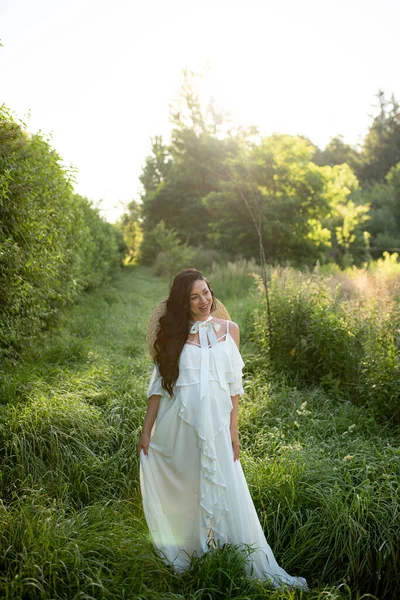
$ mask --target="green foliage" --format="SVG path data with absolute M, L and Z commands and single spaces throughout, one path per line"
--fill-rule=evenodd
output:
M 258 347 L 254 347 L 246 331 L 243 307 L 261 299 L 251 288 L 253 264 L 243 262 L 209 272 L 218 294 L 242 329 L 242 350 L 246 361 L 245 394 L 240 407 L 241 461 L 258 514 L 278 561 L 291 573 L 307 576 L 311 589 L 310 593 L 276 590 L 243 575 L 246 556 L 230 545 L 193 560 L 191 570 L 177 576 L 155 553 L 150 542 L 139 498 L 139 471 L 135 445 L 146 407 L 145 392 L 152 366 L 145 347 L 146 322 L 154 306 L 167 292 L 167 283 L 144 268 L 128 267 L 120 271 L 111 285 L 97 288 L 63 314 L 57 328 L 43 336 L 34 348 L 24 354 L 18 365 L 5 364 L 0 383 L 3 402 L 0 421 L 1 517 L 2 521 L 0 595 L 14 600 L 68 598 L 186 599 L 311 600 L 361 600 L 363 592 L 373 598 L 397 598 L 400 588 L 397 554 L 399 523 L 399 434 L 378 424 L 367 406 L 359 407 L 320 390 L 297 391 L 277 381 L 272 386 Z M 392 292 L 399 265 L 389 260 L 370 267 L 381 293 L 389 279 Z M 340 277 L 348 293 L 355 294 L 360 285 L 355 269 L 344 274 L 337 269 L 329 274 L 334 288 Z
M 122 235 L 127 248 L 128 254 L 127 261 L 128 263 L 137 264 L 139 259 L 141 245 L 143 236 L 141 224 L 141 207 L 136 201 L 132 201 L 128 207 L 128 212 L 124 213 L 117 224 L 118 229 L 122 232 Z
M 262 140 L 249 151 L 230 162 L 231 176 L 222 186 L 222 191 L 209 194 L 205 201 L 212 215 L 209 238 L 219 247 L 239 251 L 247 257 L 258 256 L 259 240 L 244 197 L 247 201 L 256 219 L 261 225 L 266 256 L 268 261 L 281 263 L 288 260 L 295 264 L 312 263 L 326 255 L 331 246 L 347 249 L 356 239 L 355 233 L 366 218 L 368 207 L 361 205 L 356 207 L 350 197 L 358 189 L 358 181 L 348 165 L 318 167 L 311 160 L 315 149 L 307 140 L 286 135 L 275 135 Z
M 174 139 L 174 144 L 168 149 L 172 155 L 167 173 L 156 187 L 145 188 L 142 196 L 143 210 L 143 221 L 144 239 L 142 249 L 142 259 L 145 264 L 151 264 L 156 255 L 146 237 L 152 237 L 153 228 L 163 219 L 167 228 L 175 230 L 182 242 L 195 246 L 201 245 L 207 237 L 209 216 L 202 199 L 212 190 L 218 189 L 219 184 L 218 173 L 223 167 L 223 162 L 229 150 L 229 143 L 222 140 L 215 139 L 207 133 L 203 133 L 199 137 L 191 130 L 179 131 Z M 143 173 L 142 181 L 148 180 L 147 165 Z
M 359 176 L 362 181 L 375 182 L 383 181 L 385 177 L 393 166 L 400 162 L 400 107 L 393 95 L 388 102 L 383 91 L 379 91 L 377 95 L 379 106 L 379 111 L 373 121 L 365 138 L 361 152 L 361 157 L 362 165 L 359 171 Z
M 355 228 L 360 224 L 368 220 L 367 212 L 369 211 L 369 207 L 365 205 L 360 205 L 356 206 L 351 200 L 348 203 L 337 208 L 338 215 L 341 217 L 342 223 L 341 225 L 336 227 L 335 230 L 336 237 L 339 245 L 348 250 L 353 242 L 357 239 L 354 233 Z
M 158 137 L 153 138 L 151 154 L 146 160 L 141 177 L 143 191 L 141 195 L 144 243 L 141 259 L 142 264 L 152 265 L 157 255 L 150 241 L 154 227 L 163 219 L 168 229 L 173 229 L 181 241 L 195 247 L 205 247 L 228 255 L 227 259 L 259 257 L 259 240 L 254 227 L 254 219 L 261 226 L 267 260 L 272 263 L 312 266 L 316 262 L 335 261 L 344 267 L 354 264 L 359 266 L 372 255 L 376 259 L 382 250 L 399 247 L 400 232 L 397 226 L 397 188 L 394 181 L 383 184 L 386 176 L 400 160 L 399 108 L 396 99 L 386 100 L 383 92 L 379 92 L 379 113 L 373 120 L 360 150 L 345 143 L 341 135 L 334 136 L 322 151 L 305 138 L 278 134 L 262 139 L 255 126 L 247 129 L 234 127 L 231 118 L 213 104 L 206 105 L 201 99 L 195 85 L 196 74 L 185 72 L 181 92 L 171 110 L 172 131 L 169 144 Z M 250 216 L 246 203 L 250 205 L 254 218 Z M 359 191 L 359 180 L 364 188 Z
M 332 298 L 323 281 L 318 275 L 308 277 L 297 274 L 289 269 L 273 272 L 270 290 L 272 321 L 267 332 L 265 328 L 265 312 L 258 314 L 258 332 L 262 345 L 267 344 L 271 359 L 271 366 L 279 372 L 283 372 L 293 377 L 298 384 L 305 385 L 320 384 L 338 388 L 352 384 L 355 378 L 354 369 L 357 363 L 357 353 L 361 352 L 360 343 L 346 321 L 342 306 L 337 296 Z
M 221 190 L 209 194 L 205 201 L 211 216 L 209 238 L 217 248 L 225 248 L 231 253 L 240 253 L 248 258 L 258 255 L 259 241 L 256 234 L 253 222 L 243 197 L 247 200 L 257 220 L 261 221 L 263 239 L 267 260 L 287 260 L 296 257 L 300 260 L 313 244 L 306 236 L 314 229 L 311 221 L 326 202 L 320 193 L 323 189 L 323 176 L 313 169 L 310 160 L 313 151 L 306 141 L 301 139 L 275 135 L 264 139 L 249 150 L 243 148 L 241 153 L 231 158 L 228 164 L 229 176 L 221 185 Z
M 228 127 L 228 119 L 212 102 L 205 108 L 201 103 L 194 83 L 194 74 L 185 72 L 181 92 L 171 109 L 172 130 L 170 144 L 165 144 L 160 137 L 153 139 L 151 155 L 147 159 L 140 179 L 143 187 L 141 198 L 143 205 L 143 227 L 144 237 L 141 255 L 141 263 L 151 265 L 157 254 L 147 238 L 151 238 L 154 227 L 163 219 L 167 228 L 175 230 L 181 241 L 195 247 L 201 247 L 206 244 L 209 230 L 210 213 L 203 200 L 210 192 L 219 190 L 221 181 L 227 175 L 227 161 L 230 155 L 237 153 L 243 139 L 250 139 L 254 134 L 254 128 L 248 131 L 238 128 Z
M 353 171 L 357 173 L 360 166 L 361 160 L 357 149 L 344 142 L 342 135 L 337 135 L 330 140 L 326 147 L 321 151 L 317 147 L 313 160 L 317 165 L 322 166 L 328 165 L 329 166 L 341 165 L 347 163 Z
M 352 264 L 353 260 L 353 245 L 366 246 L 365 231 L 362 231 L 361 226 L 366 227 L 364 223 L 368 222 L 370 206 L 359 194 L 359 183 L 353 172 L 347 164 L 324 167 L 327 178 L 327 195 L 330 199 L 331 210 L 324 222 L 325 226 L 329 230 L 332 244 L 327 254 L 326 258 L 346 267 L 346 261 Z M 357 252 L 355 258 L 359 265 L 364 257 L 363 253 Z M 356 198 L 357 203 L 351 199 Z M 366 256 L 367 249 L 364 253 Z
M 370 215 L 370 221 L 366 224 L 366 228 L 371 235 L 371 248 L 374 256 L 379 255 L 382 250 L 388 250 L 395 249 L 400 247 L 400 162 L 392 167 L 382 182 L 365 185 L 356 197 L 356 202 L 367 203 L 371 206 Z
M 242 259 L 235 262 L 230 262 L 219 264 L 214 264 L 209 276 L 217 296 L 224 298 L 228 297 L 232 300 L 241 297 L 247 297 L 254 291 L 254 274 L 261 275 L 261 269 L 254 260 L 246 260 Z
M 400 523 L 398 513 L 400 465 L 397 445 L 398 433 L 389 434 L 371 418 L 371 414 L 363 408 L 353 406 L 347 402 L 339 402 L 317 389 L 300 392 L 281 385 L 266 384 L 264 374 L 251 377 L 241 407 L 242 443 L 246 450 L 242 462 L 258 514 L 262 514 L 271 546 L 279 550 L 279 557 L 291 572 L 309 572 L 313 580 L 328 582 L 338 581 L 338 574 L 351 588 L 383 598 L 397 597 L 400 585 L 400 572 L 397 557 L 397 531 Z
M 388 271 L 387 263 L 395 265 L 396 281 L 400 282 L 400 267 L 387 255 L 386 259 L 370 267 L 370 271 L 349 271 L 352 276 L 357 272 L 358 284 L 367 288 L 373 286 L 378 295 L 374 296 L 367 292 L 345 301 L 341 295 L 341 286 L 347 292 L 343 281 L 332 290 L 334 279 L 321 277 L 317 270 L 312 273 L 303 275 L 290 269 L 275 270 L 270 288 L 271 324 L 268 323 L 265 309 L 258 312 L 256 329 L 259 343 L 264 350 L 274 372 L 285 374 L 293 382 L 301 386 L 320 385 L 326 390 L 347 398 L 357 404 L 367 404 L 376 417 L 400 423 L 400 357 L 397 330 L 400 326 L 398 306 L 398 299 L 383 294 L 381 284 L 382 272 Z
M 168 229 L 174 229 L 181 241 L 193 246 L 203 246 L 206 239 L 210 248 L 236 257 L 240 255 L 249 258 L 259 255 L 259 242 L 246 201 L 250 206 L 256 220 L 261 224 L 267 259 L 272 262 L 290 261 L 296 264 L 311 263 L 323 258 L 333 243 L 339 259 L 355 240 L 369 207 L 359 204 L 355 206 L 350 197 L 357 190 L 358 181 L 348 165 L 318 167 L 312 160 L 316 148 L 304 138 L 278 135 L 256 140 L 252 130 L 215 134 L 207 124 L 207 112 L 200 118 L 200 109 L 192 93 L 182 108 L 192 117 L 176 117 L 170 146 L 165 146 L 159 138 L 153 144 L 152 155 L 148 158 L 141 178 L 144 189 L 142 196 L 144 239 L 141 251 L 141 262 L 151 265 L 157 255 L 153 239 L 153 229 L 162 219 Z
M 225 264 L 229 259 L 229 254 L 225 252 L 221 251 L 205 246 L 201 246 L 199 247 L 193 247 L 192 265 L 201 271 L 203 271 L 206 276 L 210 272 L 214 265 L 219 264 Z
M 81 290 L 98 285 L 111 268 L 118 264 L 122 247 L 122 237 L 114 227 L 103 221 L 87 200 L 73 193 L 70 173 L 63 166 L 60 158 L 45 139 L 39 135 L 29 136 L 5 107 L 0 108 L 0 320 L 1 346 L 3 353 L 8 348 L 17 348 L 42 327 L 53 320 L 60 308 L 72 302 Z
M 154 246 L 159 250 L 154 265 L 155 274 L 167 277 L 171 281 L 176 273 L 185 268 L 190 266 L 192 261 L 193 253 L 192 249 L 186 244 L 181 243 L 178 236 L 174 230 L 168 230 L 163 220 L 155 227 L 151 238 L 147 237 L 147 244 L 150 238 Z

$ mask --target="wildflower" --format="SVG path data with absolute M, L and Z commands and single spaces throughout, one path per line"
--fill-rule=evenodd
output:
M 307 405 L 307 401 L 306 401 L 301 404 L 300 409 L 298 409 L 296 410 L 296 414 L 300 416 L 306 416 L 311 414 L 311 411 L 307 410 L 306 409 Z
M 348 462 L 354 459 L 354 455 L 346 455 L 343 459 L 344 462 Z
M 296 350 L 297 349 L 293 348 L 290 350 L 290 354 L 292 358 L 295 356 Z

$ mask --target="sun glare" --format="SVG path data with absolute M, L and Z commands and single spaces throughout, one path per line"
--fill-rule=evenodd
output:
M 388 21 L 376 0 L 372 0 L 367 7 L 359 0 L 350 3 L 338 0 L 335 10 L 316 0 L 300 3 L 290 0 L 275 3 L 263 0 L 203 2 L 200 10 L 193 11 L 194 4 L 183 0 L 143 3 L 122 0 L 112 5 L 104 0 L 61 1 L 56 5 L 44 0 L 34 6 L 23 0 L 17 6 L 10 3 L 1 17 L 5 32 L 0 53 L 3 101 L 22 117 L 31 112 L 29 128 L 53 134 L 54 145 L 67 164 L 73 163 L 78 169 L 78 191 L 96 200 L 102 198 L 108 208 L 107 218 L 112 218 L 122 209 L 113 206 L 137 196 L 139 175 L 149 149 L 151 136 L 169 133 L 169 105 L 177 94 L 185 67 L 202 75 L 197 78 L 200 97 L 206 100 L 213 98 L 218 106 L 232 114 L 235 122 L 244 125 L 258 125 L 263 134 L 275 132 L 304 135 L 323 147 L 333 135 L 343 134 L 347 142 L 357 143 L 365 133 L 374 96 L 380 88 L 400 97 L 400 82 L 392 76 L 398 69 L 390 57 L 397 55 L 396 18 Z M 400 11 L 393 6 L 393 17 Z M 372 30 L 375 44 L 370 43 Z M 385 48 L 383 57 L 378 48 Z

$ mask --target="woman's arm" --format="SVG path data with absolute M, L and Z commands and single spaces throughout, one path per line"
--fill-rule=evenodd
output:
M 148 406 L 146 416 L 142 428 L 142 432 L 137 445 L 137 451 L 139 455 L 142 448 L 145 455 L 148 456 L 148 448 L 150 441 L 151 431 L 157 416 L 161 395 L 151 395 L 148 401 Z
M 241 395 L 231 396 L 232 404 L 232 408 L 230 418 L 230 432 L 232 444 L 234 455 L 234 461 L 238 460 L 240 452 L 240 447 L 238 427 L 238 408 L 240 396 Z
M 234 461 L 238 460 L 240 452 L 240 447 L 238 427 L 238 410 L 240 395 L 231 396 L 232 408 L 230 418 L 230 431 L 234 456 Z M 234 340 L 238 348 L 240 343 L 240 329 L 236 323 L 231 322 L 229 325 L 229 329 L 231 336 Z

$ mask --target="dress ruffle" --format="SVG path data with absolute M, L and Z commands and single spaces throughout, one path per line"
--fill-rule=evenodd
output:
M 162 395 L 166 392 L 162 386 L 162 379 L 159 371 L 159 367 L 157 363 L 155 363 L 152 373 L 149 385 L 148 384 L 147 395 L 148 398 L 153 395 Z
M 162 387 L 158 365 L 154 367 L 147 393 L 161 395 L 158 413 L 147 457 L 141 452 L 141 485 L 145 515 L 155 544 L 162 556 L 178 570 L 186 569 L 191 555 L 200 555 L 207 551 L 210 538 L 217 544 L 231 543 L 239 546 L 252 545 L 256 550 L 250 557 L 249 572 L 253 577 L 267 579 L 277 586 L 286 585 L 307 588 L 305 580 L 289 576 L 277 563 L 265 537 L 249 493 L 240 462 L 234 462 L 229 426 L 232 407 L 232 396 L 243 393 L 242 377 L 243 361 L 233 338 L 228 333 L 226 339 L 208 348 L 207 366 L 208 370 L 207 393 L 202 395 L 200 347 L 190 344 L 185 345 L 180 357 L 179 374 L 172 398 Z
M 242 382 L 242 371 L 244 364 L 239 351 L 231 336 L 227 335 L 226 341 L 220 343 L 215 347 L 210 348 L 209 381 L 218 381 L 222 389 L 229 390 L 231 396 L 244 393 Z M 179 366 L 179 376 L 175 385 L 176 388 L 187 386 L 200 384 L 201 378 L 201 374 L 198 354 L 200 349 L 196 345 L 186 344 L 181 354 Z M 162 386 L 162 379 L 157 362 L 154 366 L 147 392 L 147 397 L 154 395 L 169 396 Z
M 198 353 L 200 349 L 195 345 L 186 344 L 180 357 L 179 376 L 174 389 L 174 397 L 168 401 L 172 404 L 162 419 L 162 428 L 152 437 L 151 446 L 159 452 L 168 457 L 172 456 L 174 448 L 175 425 L 174 421 L 176 412 L 182 420 L 193 428 L 198 438 L 198 445 L 201 451 L 200 462 L 200 500 L 204 532 L 211 528 L 221 541 L 226 540 L 223 531 L 218 529 L 218 524 L 223 514 L 229 510 L 225 496 L 226 486 L 222 472 L 218 464 L 214 438 L 223 430 L 229 427 L 230 415 L 232 407 L 231 396 L 243 393 L 242 380 L 242 371 L 244 364 L 236 345 L 231 337 L 227 336 L 226 340 L 210 348 L 209 381 L 219 383 L 220 391 L 217 397 L 213 390 L 199 402 L 199 391 L 201 376 Z M 162 380 L 157 363 L 154 367 L 147 393 L 149 398 L 153 393 L 169 397 L 161 384 Z M 206 551 L 207 537 L 206 534 L 203 541 L 203 551 Z M 169 436 L 163 436 L 163 430 L 169 430 Z M 179 406 L 172 406 L 177 401 Z

